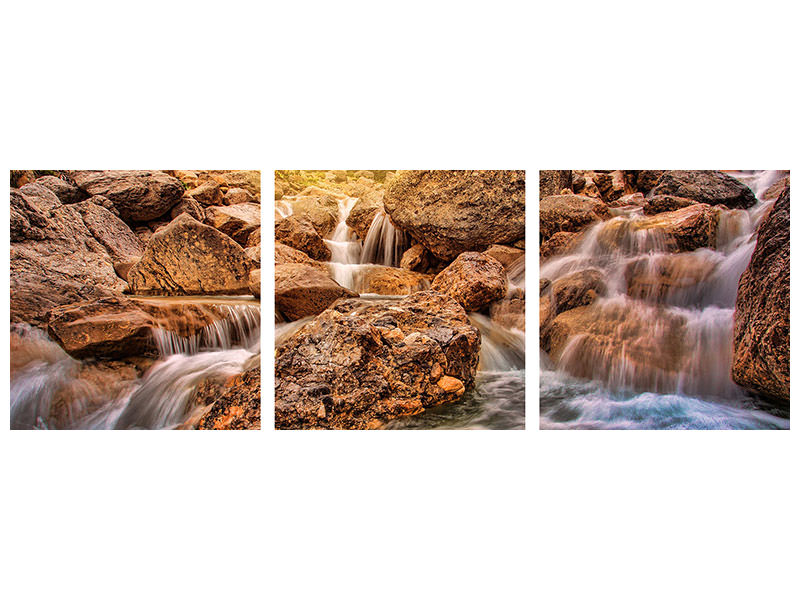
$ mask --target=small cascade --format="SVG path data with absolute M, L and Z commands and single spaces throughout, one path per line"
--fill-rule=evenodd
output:
M 479 313 L 470 313 L 469 318 L 471 323 L 481 332 L 481 342 L 479 371 L 492 372 L 520 371 L 525 369 L 525 334 L 519 330 L 503 328 L 494 323 L 486 316 Z
M 153 340 L 161 356 L 140 379 L 123 384 L 115 394 L 92 380 L 81 378 L 82 363 L 68 355 L 42 331 L 31 327 L 12 328 L 12 359 L 11 402 L 12 428 L 128 429 L 158 429 L 191 426 L 202 415 L 204 408 L 190 406 L 195 388 L 207 378 L 224 380 L 240 373 L 254 365 L 260 354 L 260 307 L 254 303 L 219 302 L 212 298 L 203 300 L 224 316 L 190 336 L 181 336 L 163 329 L 153 329 Z
M 275 204 L 275 218 L 285 218 L 293 214 L 293 207 L 290 201 L 284 200 L 278 200 Z
M 731 380 L 733 314 L 739 280 L 755 247 L 757 226 L 773 202 L 762 200 L 763 193 L 779 178 L 774 171 L 743 174 L 740 179 L 750 184 L 759 202 L 748 210 L 731 210 L 717 206 L 718 226 L 715 248 L 702 248 L 689 252 L 676 252 L 660 227 L 643 228 L 641 209 L 616 211 L 614 217 L 588 228 L 573 251 L 543 262 L 539 276 L 554 283 L 585 270 L 599 271 L 606 288 L 600 297 L 582 311 L 578 332 L 567 339 L 553 364 L 542 364 L 542 426 L 612 426 L 595 422 L 603 416 L 596 397 L 608 402 L 607 417 L 622 427 L 650 426 L 659 419 L 664 427 L 699 426 L 713 422 L 714 406 L 729 406 L 741 412 L 719 414 L 720 427 L 754 411 L 747 394 Z M 775 426 L 779 421 L 754 414 L 754 426 Z M 669 408 L 665 412 L 654 406 L 660 397 Z M 624 415 L 624 398 L 637 398 L 628 405 L 630 413 Z M 696 424 L 688 420 L 688 415 L 699 415 Z M 646 417 L 640 413 L 648 407 L 654 412 Z M 702 402 L 711 403 L 711 408 L 697 408 Z M 576 398 L 562 392 L 569 388 Z
M 408 247 L 408 239 L 405 233 L 397 229 L 383 210 L 379 210 L 374 217 L 366 236 L 360 258 L 361 264 L 370 263 L 398 267 L 403 253 Z

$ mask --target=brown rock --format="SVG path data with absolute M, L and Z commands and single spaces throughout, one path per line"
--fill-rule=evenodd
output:
M 572 247 L 573 243 L 578 239 L 579 233 L 559 231 L 554 234 L 541 244 L 540 249 L 540 259 L 544 259 L 568 252 Z
M 502 298 L 505 294 L 507 289 L 507 280 L 505 272 L 501 263 L 491 257 L 474 252 L 466 252 L 460 255 L 449 266 L 436 276 L 431 289 L 445 294 L 453 298 L 469 312 L 481 310 L 495 300 Z
M 310 257 L 317 260 L 328 261 L 331 257 L 331 251 L 324 243 L 322 238 L 307 218 L 300 218 L 292 215 L 278 221 L 275 225 L 275 241 L 292 247 L 305 253 Z
M 546 196 L 540 200 L 539 210 L 540 224 L 540 235 L 544 241 L 548 240 L 551 236 L 560 231 L 575 232 L 583 230 L 587 226 L 608 216 L 608 209 L 602 202 L 586 196 L 573 195 Z
M 35 179 L 36 183 L 43 186 L 55 194 L 63 204 L 69 204 L 83 201 L 89 196 L 82 190 L 76 186 L 58 177 L 48 175 Z
M 70 175 L 80 189 L 90 196 L 101 195 L 111 201 L 117 209 L 122 219 L 127 222 L 143 222 L 155 219 L 167 213 L 180 199 L 184 193 L 184 188 L 180 181 L 160 171 L 71 171 Z
M 339 217 L 339 199 L 343 199 L 345 195 L 327 191 L 315 186 L 309 186 L 299 193 L 292 203 L 293 215 L 297 218 L 307 218 L 320 236 L 324 237 L 331 233 L 336 227 Z
M 275 300 L 276 308 L 287 320 L 295 320 L 308 316 L 314 316 L 319 314 L 339 299 L 357 297 L 355 293 L 339 285 L 325 274 L 311 266 L 300 264 L 280 264 L 275 266 Z
M 254 196 L 256 202 L 260 203 L 261 191 L 260 171 L 252 170 L 238 170 L 236 171 L 226 171 L 220 172 L 219 178 L 224 187 L 229 188 L 239 188 L 244 189 L 249 192 Z
M 224 194 L 224 204 L 228 205 L 232 205 L 244 203 L 256 203 L 256 197 L 250 192 L 242 188 L 231 188 Z
M 260 269 L 255 269 L 250 272 L 248 281 L 250 290 L 253 295 L 257 298 L 260 298 L 261 283 L 260 274 Z
M 196 200 L 189 196 L 185 196 L 171 209 L 170 214 L 171 218 L 174 219 L 181 214 L 186 213 L 200 222 L 204 222 L 206 218 L 206 214 L 201 204 Z
M 365 266 L 354 273 L 354 281 L 353 290 L 362 293 L 369 293 L 383 295 L 406 295 L 418 291 L 429 289 L 431 277 L 420 273 L 397 267 L 377 266 Z
M 788 187 L 790 182 L 790 178 L 788 176 L 781 179 L 769 187 L 764 194 L 763 199 L 766 200 L 774 200 L 778 198 L 784 190 Z
M 261 227 L 259 226 L 254 230 L 250 233 L 244 245 L 245 247 L 249 247 L 260 246 L 261 242 Z
M 215 206 L 223 204 L 223 193 L 218 182 L 212 179 L 205 181 L 196 187 L 186 192 L 186 196 L 205 206 Z
M 724 205 L 730 208 L 748 208 L 757 202 L 752 191 L 744 184 L 723 172 L 719 171 L 698 171 L 666 171 L 652 190 L 653 195 L 667 195 L 685 198 L 710 205 Z
M 445 375 L 438 380 L 437 384 L 445 393 L 452 394 L 458 397 L 464 394 L 465 388 L 462 382 L 456 378 Z
M 436 268 L 440 263 L 427 249 L 423 244 L 414 244 L 407 250 L 402 255 L 400 263 L 400 267 L 406 269 L 426 273 Z
M 206 210 L 206 223 L 234 239 L 241 246 L 245 247 L 251 234 L 260 227 L 260 204 L 252 203 L 243 203 L 229 206 L 209 206 Z
M 444 295 L 433 292 L 419 292 L 403 299 L 373 302 L 356 299 L 340 301 L 286 340 L 276 351 L 276 381 L 275 423 L 277 428 L 306 429 L 354 429 L 378 427 L 393 418 L 419 413 L 429 407 L 458 399 L 462 389 L 471 386 L 478 366 L 480 337 L 459 305 Z M 462 384 L 457 386 L 448 379 L 438 385 L 446 376 Z M 398 338 L 395 329 L 400 329 L 405 336 Z
M 411 235 L 440 259 L 451 260 L 464 251 L 484 250 L 493 244 L 510 244 L 524 237 L 525 213 L 525 171 L 400 171 L 386 189 L 384 200 L 385 210 L 397 227 Z
M 375 217 L 375 215 L 384 210 L 383 205 L 383 198 L 384 194 L 383 190 L 372 190 L 362 195 L 352 208 L 347 218 L 346 223 L 356 234 L 361 240 L 365 240 L 370 227 Z
M 587 269 L 566 275 L 552 282 L 552 291 L 555 303 L 553 307 L 556 315 L 571 309 L 591 304 L 606 291 L 605 274 L 595 269 Z
M 666 195 L 655 195 L 646 199 L 643 208 L 644 215 L 652 215 L 660 213 L 678 210 L 698 203 L 689 199 Z
M 201 419 L 198 425 L 199 430 L 252 430 L 261 428 L 261 384 L 260 367 L 256 367 L 234 377 L 223 384 L 207 380 L 195 391 L 193 401 L 200 405 L 211 405 L 210 409 Z
M 213 228 L 200 223 L 187 214 L 182 214 L 152 236 L 141 260 L 128 274 L 131 290 L 137 294 L 172 295 L 232 295 L 249 294 L 248 277 L 251 263 L 241 247 L 229 237 Z
M 593 180 L 601 194 L 602 199 L 607 203 L 612 202 L 619 199 L 625 195 L 634 192 L 626 184 L 625 177 L 623 171 L 616 170 L 608 172 L 595 172 Z
M 757 243 L 749 264 L 739 281 L 734 319 L 734 352 L 732 370 L 733 381 L 779 406 L 788 407 L 790 391 L 790 189 L 788 184 L 758 228 Z
M 502 264 L 505 269 L 509 269 L 515 262 L 521 259 L 524 260 L 525 253 L 524 250 L 502 245 L 493 245 L 482 253 L 486 256 L 490 256 Z
M 281 243 L 275 243 L 275 265 L 293 263 L 305 264 L 311 266 L 320 270 L 326 274 L 328 273 L 328 269 L 323 263 L 311 259 L 308 255 L 301 251 Z
M 539 170 L 539 197 L 563 194 L 565 189 L 571 194 L 572 188 L 572 170 Z

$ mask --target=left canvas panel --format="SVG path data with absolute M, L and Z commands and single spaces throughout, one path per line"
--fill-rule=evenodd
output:
M 259 429 L 261 425 L 260 338 L 260 175 L 259 171 L 189 170 L 69 171 L 18 170 L 10 172 L 10 318 L 11 322 L 10 425 L 11 429 Z

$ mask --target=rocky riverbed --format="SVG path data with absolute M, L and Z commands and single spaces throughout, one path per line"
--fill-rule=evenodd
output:
M 277 171 L 275 186 L 275 301 L 276 306 L 275 427 L 297 429 L 462 428 L 524 428 L 525 177 L 522 171 Z
M 174 428 L 237 429 L 260 428 L 260 174 L 256 171 L 11 171 L 11 208 L 10 305 L 11 321 L 11 428 L 150 429 Z
M 540 425 L 545 428 L 700 428 L 704 429 L 789 428 L 789 239 L 790 173 L 782 171 L 575 171 L 542 171 L 540 181 Z

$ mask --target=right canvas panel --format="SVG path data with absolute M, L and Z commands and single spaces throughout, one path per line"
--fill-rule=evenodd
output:
M 549 429 L 789 429 L 790 171 L 780 170 L 540 170 L 540 428 Z

